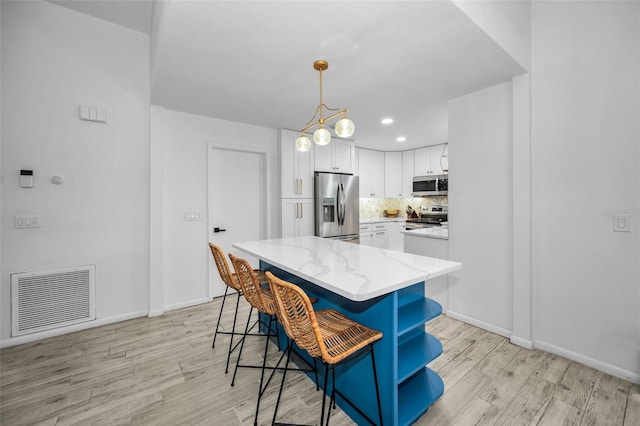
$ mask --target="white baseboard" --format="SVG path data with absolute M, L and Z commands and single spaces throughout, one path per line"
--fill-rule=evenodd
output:
M 178 303 L 169 305 L 165 305 L 164 310 L 165 312 L 179 309 L 193 306 L 205 303 L 207 303 L 210 301 L 207 296 L 203 298 L 194 299 L 192 300 Z
M 620 378 L 636 383 L 640 383 L 640 373 L 627 370 L 593 359 L 572 351 L 544 342 L 535 340 L 534 345 L 536 348 L 546 352 L 552 353 L 585 365 L 611 375 Z
M 21 336 L 0 341 L 0 348 L 9 347 L 32 342 L 88 329 L 119 322 L 135 318 L 143 317 L 147 316 L 152 317 L 161 315 L 168 311 L 179 309 L 209 302 L 209 298 L 205 297 L 188 301 L 166 306 L 162 309 L 157 309 L 150 311 L 139 311 L 95 320 L 56 329 Z
M 533 341 L 524 339 L 513 335 L 510 338 L 510 342 L 515 345 L 521 347 L 525 349 L 531 350 L 534 349 L 534 345 Z
M 590 358 L 575 352 L 538 340 L 530 341 L 512 335 L 511 331 L 490 324 L 455 312 L 447 309 L 446 315 L 450 317 L 478 327 L 491 332 L 501 335 L 510 339 L 511 343 L 526 349 L 537 349 L 554 354 L 585 365 L 616 377 L 636 383 L 640 383 L 640 373 L 628 370 Z
M 9 347 L 32 342 L 52 337 L 58 336 L 88 329 L 132 319 L 147 316 L 148 312 L 146 311 L 137 311 L 139 312 L 134 312 L 95 320 L 69 326 L 21 336 L 0 341 L 0 348 Z
M 504 329 L 483 321 L 478 320 L 474 318 L 461 314 L 455 312 L 450 310 L 446 310 L 446 315 L 450 317 L 464 322 L 494 333 L 511 339 L 512 331 Z

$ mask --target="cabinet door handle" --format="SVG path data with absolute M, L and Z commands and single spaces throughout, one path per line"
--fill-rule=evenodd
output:
M 298 179 L 295 179 L 295 181 L 294 194 L 298 194 Z
M 303 218 L 303 207 L 302 203 L 299 203 L 300 207 L 300 218 Z
M 299 194 L 302 194 L 303 192 L 302 181 L 303 183 L 302 179 L 299 179 L 300 188 L 299 190 Z

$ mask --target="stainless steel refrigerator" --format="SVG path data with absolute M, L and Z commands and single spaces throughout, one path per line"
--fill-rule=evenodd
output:
M 329 173 L 315 172 L 315 236 L 338 239 L 355 243 L 359 243 L 359 177 L 348 174 Z

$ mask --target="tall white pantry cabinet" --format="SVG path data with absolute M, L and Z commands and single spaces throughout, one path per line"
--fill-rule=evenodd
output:
M 314 202 L 314 146 L 308 152 L 301 152 L 296 149 L 295 143 L 298 133 L 290 130 L 280 129 L 281 167 L 281 188 L 282 194 L 281 205 L 282 213 L 281 218 L 282 238 L 298 236 L 314 235 L 314 214 L 313 210 Z

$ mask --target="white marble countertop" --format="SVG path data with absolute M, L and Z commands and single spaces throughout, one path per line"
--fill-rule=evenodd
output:
M 383 217 L 379 218 L 374 218 L 362 219 L 360 220 L 360 224 L 366 224 L 384 222 L 405 222 L 407 218 L 399 217 L 392 218 L 388 217 Z
M 434 227 L 432 228 L 423 228 L 419 229 L 407 230 L 401 231 L 406 235 L 433 238 L 444 239 L 448 239 L 448 228 L 438 227 Z
M 233 247 L 333 292 L 354 301 L 363 301 L 395 291 L 413 284 L 439 276 L 461 268 L 461 263 L 361 245 L 330 239 L 311 236 L 277 239 L 235 243 Z

